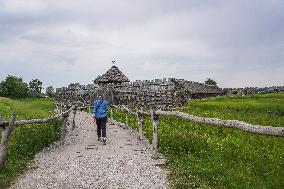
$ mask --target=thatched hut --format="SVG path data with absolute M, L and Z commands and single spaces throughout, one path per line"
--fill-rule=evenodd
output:
M 129 82 L 129 79 L 121 72 L 117 66 L 113 65 L 106 73 L 101 76 L 97 82 L 100 84 L 110 84 L 108 83 L 119 84 L 125 82 Z
M 114 104 L 115 104 L 114 98 L 114 94 L 113 94 L 115 89 L 114 88 L 122 83 L 129 82 L 130 80 L 121 72 L 117 66 L 113 65 L 109 70 L 98 79 L 97 83 L 103 87 L 104 89 L 103 88 L 104 93 L 111 105 Z M 108 85 L 109 84 L 111 85 Z

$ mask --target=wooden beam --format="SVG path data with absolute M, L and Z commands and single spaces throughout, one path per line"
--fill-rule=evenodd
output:
M 8 151 L 8 145 L 10 137 L 11 134 L 15 124 L 16 118 L 16 114 L 13 114 L 10 120 L 9 125 L 6 130 L 2 131 L 2 138 L 0 146 L 0 170 L 4 167 L 6 159 L 7 159 Z
M 129 129 L 129 122 L 128 111 L 125 111 L 125 120 L 126 128 Z
M 64 145 L 64 141 L 66 133 L 66 129 L 68 120 L 68 115 L 64 114 L 63 117 L 63 121 L 64 119 L 63 123 L 60 128 L 60 133 L 61 131 L 60 138 L 60 145 Z
M 152 157 L 153 159 L 157 159 L 158 157 L 157 147 L 158 143 L 158 132 L 159 116 L 152 110 L 150 111 L 151 115 L 152 125 L 153 129 L 153 133 L 152 148 Z
M 242 121 L 234 120 L 224 120 L 216 118 L 206 118 L 190 115 L 187 114 L 182 112 L 174 111 L 171 112 L 158 110 L 158 111 L 154 112 L 159 115 L 168 116 L 176 116 L 186 120 L 204 124 L 220 126 L 224 127 L 235 128 L 242 130 L 249 133 L 267 135 L 277 136 L 284 137 L 284 127 L 275 127 L 269 126 L 253 125 Z
M 39 119 L 23 120 L 15 121 L 15 125 L 33 124 L 36 123 L 43 123 L 56 119 L 60 119 L 63 115 L 68 114 L 69 114 L 69 112 L 73 110 L 74 107 L 71 107 L 70 109 L 60 114 L 55 115 L 48 118 Z M 3 122 L 2 126 L 3 124 L 4 126 L 8 125 L 8 122 Z
M 141 140 L 144 138 L 143 129 L 143 115 L 138 112 L 138 109 L 136 113 L 137 118 L 137 122 L 138 132 L 139 136 L 138 134 L 138 139 Z
M 76 125 L 75 124 L 76 108 L 76 106 L 73 110 L 73 114 L 72 125 L 72 130 L 74 130 Z

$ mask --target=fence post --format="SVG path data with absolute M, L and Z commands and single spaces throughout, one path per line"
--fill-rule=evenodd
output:
M 73 115 L 72 126 L 72 130 L 76 129 L 75 128 L 75 118 L 77 107 L 75 106 L 73 110 Z
M 153 133 L 152 148 L 153 153 L 152 156 L 153 159 L 157 159 L 158 157 L 157 149 L 158 139 L 158 132 L 159 116 L 152 110 L 150 111 L 151 115 L 152 125 L 153 129 Z
M 8 145 L 9 139 L 15 124 L 16 118 L 16 114 L 13 114 L 10 120 L 9 124 L 10 125 L 6 128 L 7 129 L 2 131 L 2 138 L 0 146 L 0 169 L 2 169 L 4 167 L 6 159 L 7 159 L 8 151 Z
M 143 115 L 139 113 L 138 108 L 136 111 L 137 120 L 138 134 L 139 132 L 138 139 L 141 140 L 142 140 L 144 136 L 143 133 Z
M 128 116 L 128 112 L 129 111 L 125 110 L 125 122 L 127 129 L 129 129 Z
M 0 116 L 0 125 L 2 125 L 4 121 L 1 115 Z
M 88 110 L 89 113 L 91 113 L 91 103 L 89 103 Z
M 113 107 L 111 107 L 110 110 L 111 123 L 109 124 L 114 125 L 113 120 L 114 122 L 113 115 Z
M 113 108 L 111 106 L 110 110 L 111 118 L 113 121 Z
M 65 134 L 66 132 L 66 127 L 69 115 L 67 114 L 63 114 L 63 124 L 61 126 L 61 130 L 60 141 L 60 145 L 64 145 Z

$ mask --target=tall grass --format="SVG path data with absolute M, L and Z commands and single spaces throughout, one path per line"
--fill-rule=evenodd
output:
M 276 126 L 284 126 L 284 93 L 276 93 L 274 94 L 259 94 L 251 96 L 231 97 L 218 97 L 209 99 L 195 100 L 189 101 L 189 106 L 181 110 L 182 111 L 193 115 L 197 115 L 205 117 L 215 117 L 223 119 L 238 119 L 253 124 L 267 125 Z
M 166 117 L 162 116 L 159 125 L 159 137 L 158 150 L 166 156 L 167 160 L 167 167 L 170 172 L 170 182 L 172 188 L 280 188 L 284 188 L 284 139 L 279 137 L 267 136 L 250 134 L 236 129 L 229 128 L 217 127 L 186 121 L 176 117 Z M 181 111 L 201 116 L 212 117 L 217 117 L 225 119 L 236 119 L 262 125 L 283 126 L 283 117 L 284 93 L 274 94 L 239 97 L 223 97 L 201 100 L 191 100 L 188 107 L 181 110 Z M 151 141 L 152 135 L 152 128 L 150 118 L 145 118 L 145 134 Z M 124 120 L 122 113 L 119 119 Z
M 38 124 L 20 125 L 15 127 L 12 133 L 9 145 L 8 158 L 6 162 L 5 167 L 0 172 L 0 188 L 6 188 L 13 179 L 21 173 L 26 170 L 28 161 L 32 159 L 36 153 L 53 142 L 59 139 L 59 125 L 62 123 L 59 121 L 52 121 L 42 124 Z M 50 98 L 46 99 L 27 99 L 15 100 L 4 98 L 0 98 L 0 113 L 7 121 L 12 113 L 17 113 L 17 120 L 25 119 L 42 118 L 50 116 L 53 112 L 54 107 L 53 107 L 52 103 L 54 99 Z

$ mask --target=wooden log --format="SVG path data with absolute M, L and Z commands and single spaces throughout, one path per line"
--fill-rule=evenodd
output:
M 4 167 L 6 159 L 7 159 L 8 151 L 8 145 L 10 137 L 11 134 L 15 124 L 16 119 L 16 115 L 14 114 L 13 114 L 10 120 L 9 125 L 6 130 L 2 131 L 2 137 L 0 147 L 0 170 Z
M 152 110 L 150 111 L 151 115 L 152 125 L 153 129 L 153 133 L 152 148 L 152 157 L 153 159 L 157 159 L 158 157 L 157 147 L 158 141 L 158 132 L 159 116 Z
M 90 114 L 91 112 L 91 104 L 89 102 L 88 111 Z
M 110 116 L 113 121 L 113 110 L 114 109 L 110 108 Z
M 0 125 L 2 125 L 4 121 L 4 120 L 0 114 Z
M 64 112 L 63 112 L 60 114 L 55 115 L 48 118 L 39 119 L 23 120 L 15 121 L 15 125 L 33 124 L 36 123 L 43 123 L 56 119 L 60 119 L 63 115 L 68 114 L 69 114 L 70 111 L 72 111 L 73 107 L 68 110 Z M 3 122 L 3 125 L 8 125 L 8 123 L 7 122 Z
M 151 113 L 140 110 L 138 110 L 139 113 L 143 115 L 151 116 Z
M 138 134 L 138 139 L 141 140 L 144 138 L 143 131 L 143 115 L 141 114 L 139 114 L 138 109 L 136 113 L 137 118 L 137 122 L 138 132 L 139 136 Z
M 72 130 L 76 129 L 75 128 L 75 119 L 76 113 L 76 109 L 77 108 L 73 109 L 73 113 L 72 126 Z
M 128 108 L 124 105 L 123 105 L 120 107 L 119 108 L 127 112 L 128 113 L 132 112 L 128 109 L 130 108 Z
M 110 109 L 110 114 L 111 120 L 110 125 L 114 125 L 114 123 L 113 120 L 114 122 L 113 113 L 114 115 L 113 111 L 114 111 L 112 107 Z
M 128 121 L 129 123 L 128 113 L 129 112 L 125 111 L 125 120 L 126 128 L 130 129 L 129 128 L 129 124 Z
M 0 114 L 0 128 L 2 129 L 6 129 L 4 128 L 10 124 L 8 122 L 4 122 L 4 120 Z
M 69 116 L 65 114 L 63 116 L 63 121 L 64 119 L 62 126 L 61 124 L 60 133 L 60 145 L 64 145 L 64 141 L 66 133 L 66 130 L 68 119 Z
M 236 128 L 244 131 L 249 133 L 267 135 L 277 136 L 284 137 L 284 127 L 275 127 L 269 126 L 253 125 L 242 121 L 234 120 L 224 120 L 216 118 L 205 118 L 186 114 L 186 113 L 174 111 L 171 112 L 158 110 L 158 111 L 154 112 L 159 115 L 170 116 L 176 116 L 181 118 L 187 120 L 203 124 L 213 125 L 225 127 Z

